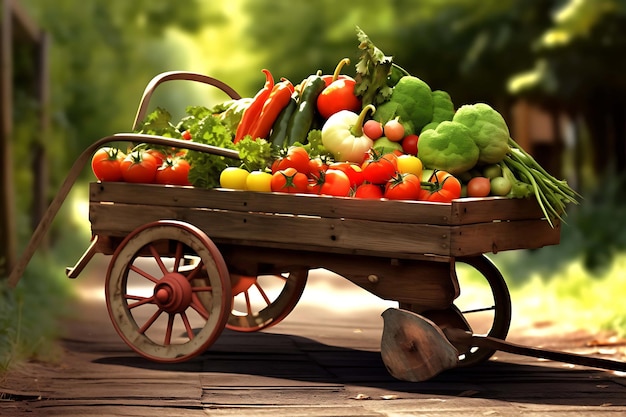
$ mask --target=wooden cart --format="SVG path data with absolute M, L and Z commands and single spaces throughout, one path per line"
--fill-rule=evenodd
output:
M 320 267 L 336 273 L 381 298 L 398 302 L 401 308 L 419 313 L 442 328 L 451 327 L 471 330 L 469 316 L 482 310 L 491 312 L 487 335 L 504 340 L 511 320 L 511 303 L 506 283 L 486 253 L 558 244 L 560 236 L 559 223 L 551 228 L 535 201 L 492 197 L 458 199 L 451 203 L 369 200 L 335 197 L 142 184 L 95 182 L 89 187 L 89 214 L 93 235 L 92 244 L 75 266 L 67 270 L 69 277 L 76 278 L 95 253 L 112 255 L 105 279 L 106 303 L 114 327 L 131 349 L 151 360 L 161 362 L 182 362 L 202 353 L 213 344 L 225 328 L 240 331 L 256 331 L 277 324 L 294 309 L 305 287 L 308 271 Z M 236 158 L 236 152 L 185 141 L 135 134 L 120 134 L 101 139 L 88 148 L 77 160 L 8 281 L 15 284 L 75 180 L 96 149 L 111 141 L 145 142 L 217 153 Z M 493 300 L 482 308 L 463 312 L 454 304 L 461 291 L 456 273 L 458 264 L 467 264 L 485 277 Z M 215 85 L 234 98 L 240 97 L 232 89 L 217 80 L 198 74 L 175 72 L 161 74 L 149 83 L 140 104 L 134 125 L 144 117 L 151 92 L 164 81 L 185 79 Z M 490 357 L 494 350 L 459 345 L 460 365 L 474 364 Z

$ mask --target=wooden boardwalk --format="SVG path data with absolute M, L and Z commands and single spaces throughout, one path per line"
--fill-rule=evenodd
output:
M 387 307 L 353 288 L 327 289 L 324 278 L 311 280 L 302 301 L 285 321 L 263 332 L 247 334 L 225 331 L 216 344 L 203 355 L 189 362 L 173 365 L 156 364 L 138 357 L 121 341 L 109 320 L 102 297 L 91 297 L 77 301 L 76 318 L 68 322 L 63 344 L 64 353 L 57 364 L 32 363 L 9 374 L 0 384 L 0 416 L 12 417 L 31 416 L 161 416 L 176 417 L 199 416 L 343 416 L 468 416 L 605 416 L 626 416 L 626 375 L 498 353 L 495 358 L 482 365 L 447 371 L 426 382 L 410 383 L 393 379 L 387 372 L 380 357 L 381 312 Z M 513 330 L 508 340 L 589 354 L 584 346 L 591 336 L 580 333 L 530 338 Z M 307 296 L 312 291 L 330 291 L 334 296 L 323 305 L 315 304 L 318 295 Z M 624 360 L 621 348 L 604 357 Z

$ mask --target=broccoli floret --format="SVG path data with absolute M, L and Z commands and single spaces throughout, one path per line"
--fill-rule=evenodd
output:
M 418 78 L 413 76 L 404 76 L 398 81 L 393 90 L 390 100 L 379 106 L 374 114 L 374 119 L 384 124 L 388 121 L 397 118 L 404 127 L 407 135 L 421 132 L 422 128 L 433 119 L 433 101 L 432 90 L 425 82 Z
M 436 128 L 423 131 L 418 142 L 418 155 L 424 166 L 430 169 L 436 169 L 443 170 L 455 175 L 469 170 L 475 166 L 479 155 L 479 150 L 471 136 L 470 130 L 462 124 L 452 121 L 442 121 Z
M 431 123 L 435 122 L 439 123 L 443 121 L 451 121 L 455 113 L 454 105 L 449 94 L 442 90 L 436 90 L 432 92 L 433 100 L 433 115 Z
M 510 135 L 507 125 L 503 117 L 489 105 L 484 103 L 478 103 L 474 104 L 461 106 L 454 115 L 453 121 L 464 125 L 469 128 L 473 139 L 479 149 L 479 163 L 486 164 L 492 164 L 499 163 L 510 150 L 508 143 Z

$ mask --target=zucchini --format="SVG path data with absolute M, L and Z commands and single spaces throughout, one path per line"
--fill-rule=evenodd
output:
M 279 114 L 272 128 L 272 131 L 268 139 L 274 148 L 281 148 L 284 146 L 290 120 L 297 107 L 297 100 L 293 94 L 287 105 Z
M 297 108 L 290 118 L 286 141 L 287 146 L 291 146 L 296 143 L 306 144 L 308 134 L 311 129 L 317 109 L 317 98 L 324 89 L 326 85 L 324 80 L 318 75 L 310 75 L 307 79 L 298 103 Z

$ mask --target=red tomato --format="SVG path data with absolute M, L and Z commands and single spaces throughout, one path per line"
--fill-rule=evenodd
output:
M 309 177 L 314 179 L 319 177 L 321 173 L 325 172 L 329 167 L 327 163 L 321 158 L 317 157 L 309 160 Z
M 166 154 L 163 152 L 159 150 L 153 149 L 148 149 L 144 151 L 144 152 L 148 153 L 154 157 L 158 168 L 164 163 L 167 158 Z
M 348 110 L 356 113 L 361 110 L 361 101 L 354 93 L 356 81 L 350 77 L 345 78 L 340 78 L 333 82 L 321 92 L 317 99 L 317 107 L 318 111 L 323 118 L 328 119 L 331 115 L 343 110 Z
M 329 169 L 334 169 L 342 171 L 347 175 L 350 181 L 350 185 L 352 189 L 354 189 L 364 182 L 363 172 L 361 166 L 357 164 L 349 162 L 335 162 L 329 165 Z
M 188 177 L 190 166 L 188 161 L 180 158 L 172 159 L 168 158 L 157 170 L 155 178 L 155 182 L 159 184 L 180 185 L 190 185 Z
M 299 172 L 304 174 L 305 176 L 309 174 L 310 170 L 310 158 L 308 152 L 303 147 L 295 146 L 290 146 L 285 155 L 279 157 L 272 165 L 272 173 L 291 167 L 295 168 Z
M 92 170 L 97 179 L 101 181 L 120 181 L 123 179 L 122 172 L 120 167 L 121 161 L 125 158 L 125 154 L 116 148 L 108 147 L 103 147 L 96 151 L 92 158 L 91 164 Z
M 418 200 L 420 195 L 421 188 L 419 179 L 415 174 L 409 173 L 404 174 L 400 174 L 390 179 L 385 186 L 385 188 L 383 196 L 388 199 L 393 200 Z
M 384 134 L 390 141 L 397 142 L 401 141 L 405 135 L 405 131 L 404 127 L 396 118 L 385 123 L 384 128 Z
M 275 192 L 298 193 L 307 193 L 309 183 L 306 174 L 299 172 L 294 167 L 290 167 L 273 173 L 270 185 L 271 185 L 271 190 Z
M 122 173 L 123 179 L 128 182 L 137 183 L 152 183 L 155 179 L 157 168 L 157 162 L 154 156 L 147 152 L 138 150 L 129 153 L 121 163 L 120 166 Z
M 364 183 L 357 187 L 353 197 L 357 198 L 370 199 L 379 199 L 383 198 L 383 192 L 381 186 L 374 184 L 368 183 Z
M 392 153 L 381 155 L 373 152 L 364 162 L 362 166 L 364 180 L 374 184 L 384 184 L 396 174 L 397 168 L 397 156 Z
M 323 195 L 340 196 L 344 197 L 349 195 L 351 188 L 350 180 L 345 172 L 335 169 L 328 169 L 323 176 L 323 183 L 320 188 L 319 194 Z
M 328 74 L 326 75 L 322 75 L 321 77 L 324 81 L 325 82 L 325 86 L 328 87 L 333 81 L 334 75 L 332 74 Z M 343 79 L 351 79 L 353 78 L 347 75 L 341 74 L 339 74 L 336 80 Z
M 405 136 L 402 140 L 401 143 L 404 153 L 413 155 L 417 155 L 418 151 L 417 150 L 417 146 L 419 138 L 418 135 L 413 134 Z
M 429 189 L 423 188 L 419 198 L 426 201 L 441 202 L 448 203 L 457 198 L 460 198 L 461 194 L 461 184 L 459 180 L 451 174 L 445 171 L 435 171 L 431 176 L 428 182 L 432 184 Z
M 182 139 L 187 140 L 191 140 L 192 138 L 192 136 L 189 130 L 184 130 L 181 135 Z
M 371 119 L 364 123 L 363 128 L 363 133 L 368 137 L 373 140 L 379 139 L 383 134 L 383 125 L 379 122 L 375 120 Z
M 468 182 L 467 187 L 467 195 L 470 197 L 485 197 L 489 195 L 491 187 L 491 182 L 489 178 L 483 177 L 474 177 Z

